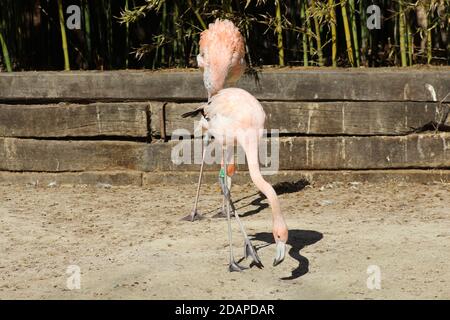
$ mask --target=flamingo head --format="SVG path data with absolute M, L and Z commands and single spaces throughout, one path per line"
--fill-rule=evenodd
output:
M 288 238 L 288 229 L 283 219 L 279 221 L 275 221 L 274 223 L 273 230 L 273 235 L 275 240 L 276 246 L 276 254 L 275 258 L 273 262 L 273 266 L 275 266 L 279 264 L 284 260 L 286 251 L 286 245 Z
M 228 77 L 231 65 L 232 56 L 232 52 L 227 52 L 226 47 L 219 56 L 219 52 L 215 49 L 211 50 L 212 51 L 206 50 L 201 51 L 197 58 L 198 65 L 203 73 L 203 77 L 205 88 L 207 89 L 209 96 L 212 96 L 225 87 L 225 83 Z

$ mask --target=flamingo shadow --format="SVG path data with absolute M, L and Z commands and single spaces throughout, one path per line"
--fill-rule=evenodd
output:
M 262 203 L 267 198 L 260 192 L 258 192 L 253 194 L 245 196 L 233 201 L 236 208 L 239 211 L 246 208 L 250 206 L 254 206 L 257 208 L 244 212 L 238 216 L 243 217 L 251 216 L 258 213 L 263 210 L 269 207 L 269 203 Z M 277 194 L 279 195 L 298 192 L 305 188 L 310 183 L 306 180 L 302 179 L 294 182 L 283 182 L 275 184 L 273 187 Z M 237 204 L 255 196 L 259 197 L 246 204 L 242 205 L 238 207 Z M 221 207 L 210 210 L 206 213 L 216 212 L 217 210 L 221 210 Z M 225 218 L 225 215 L 216 215 L 215 218 Z
M 306 180 L 302 179 L 294 182 L 283 182 L 275 184 L 273 187 L 276 193 L 279 195 L 298 192 L 304 189 L 310 183 Z M 269 207 L 269 204 L 262 202 L 267 199 L 261 192 L 257 192 L 258 198 L 254 199 L 248 204 L 237 208 L 238 210 L 246 207 L 251 205 L 256 207 L 255 209 L 247 211 L 239 216 L 244 217 L 250 216 L 256 214 L 265 209 Z M 248 197 L 247 197 L 236 200 L 235 204 L 239 202 Z
M 319 232 L 310 230 L 290 230 L 287 244 L 291 246 L 288 252 L 289 256 L 298 261 L 299 265 L 292 272 L 291 276 L 280 278 L 283 280 L 293 280 L 298 278 L 304 275 L 309 272 L 309 260 L 305 257 L 300 254 L 300 251 L 307 246 L 315 243 L 319 241 L 323 238 L 323 234 Z M 264 232 L 260 233 L 256 233 L 255 235 L 251 236 L 251 240 L 261 241 L 267 243 L 256 247 L 257 251 L 265 247 L 275 243 L 272 233 Z

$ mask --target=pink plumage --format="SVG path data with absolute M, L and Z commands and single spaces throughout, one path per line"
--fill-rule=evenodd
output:
M 203 69 L 203 77 L 205 86 L 208 92 L 209 98 L 228 85 L 232 86 L 237 82 L 244 72 L 246 67 L 245 58 L 245 46 L 244 39 L 238 28 L 230 21 L 217 19 L 215 22 L 210 24 L 208 29 L 201 33 L 200 42 L 200 52 L 197 58 L 199 67 Z

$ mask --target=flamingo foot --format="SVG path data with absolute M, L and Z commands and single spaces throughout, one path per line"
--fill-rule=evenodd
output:
M 203 219 L 203 217 L 197 210 L 193 210 L 190 214 L 180 219 L 180 220 L 184 221 L 188 221 L 192 222 L 194 221 Z
M 231 261 L 229 265 L 229 268 L 228 268 L 230 272 L 241 272 L 249 268 L 241 266 L 237 263 L 235 261 Z
M 249 256 L 252 258 L 254 264 L 259 268 L 260 268 L 264 267 L 254 247 L 248 238 L 246 240 L 245 238 L 244 251 L 244 256 L 246 260 Z

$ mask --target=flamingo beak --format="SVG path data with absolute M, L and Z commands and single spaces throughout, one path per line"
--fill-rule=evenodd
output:
M 282 242 L 284 241 L 277 240 L 276 243 L 276 254 L 275 258 L 273 262 L 273 266 L 277 266 L 279 264 L 283 261 L 285 257 L 286 247 L 286 243 Z

